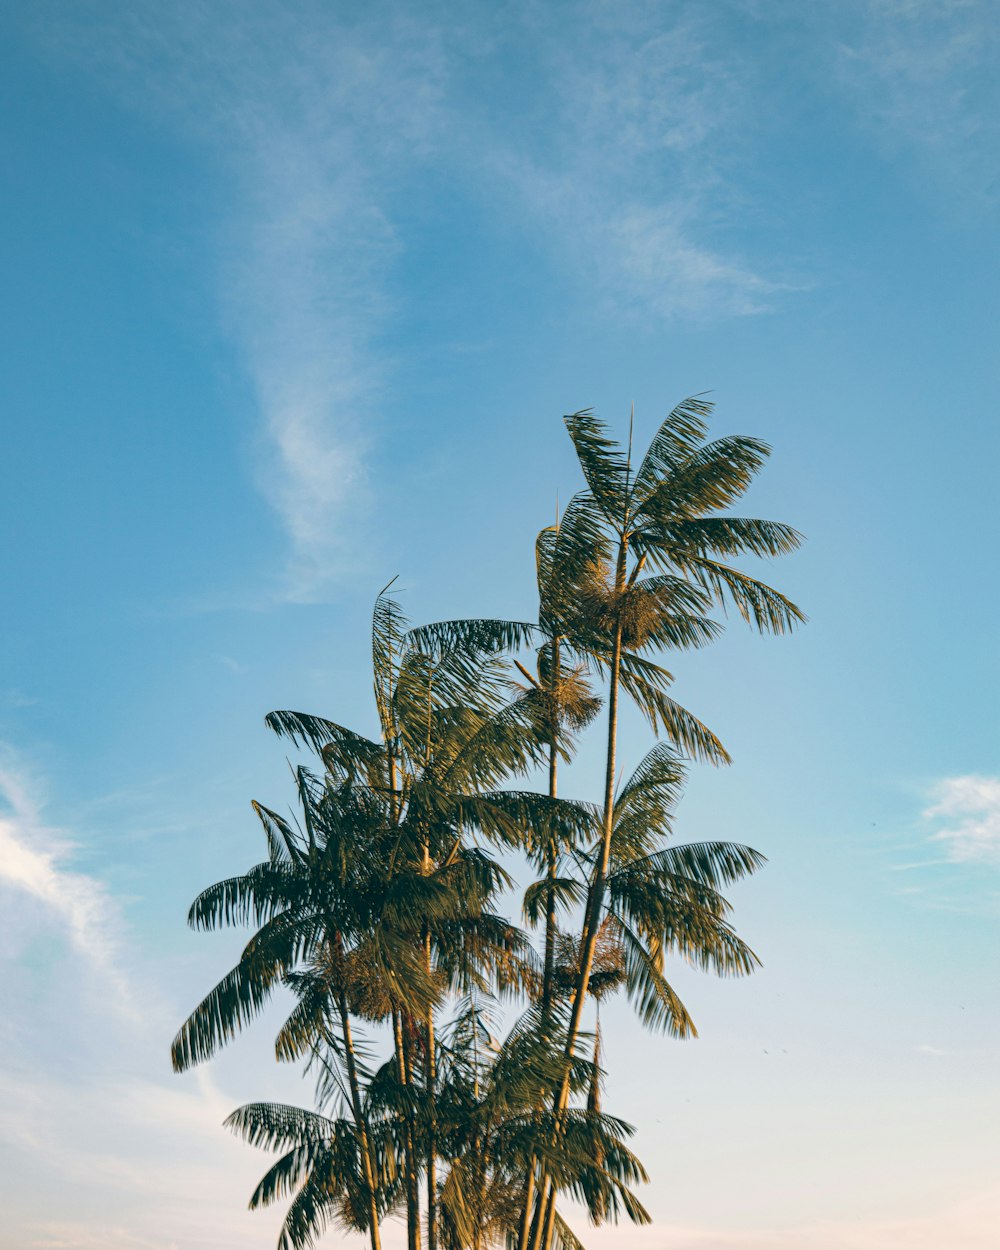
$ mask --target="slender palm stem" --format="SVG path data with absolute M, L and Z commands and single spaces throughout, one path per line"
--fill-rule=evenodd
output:
M 608 727 L 604 802 L 601 844 L 590 885 L 583 924 L 578 979 L 573 999 L 565 1047 L 564 1073 L 554 1102 L 557 1133 L 569 1101 L 571 1063 L 583 1016 L 599 930 L 609 862 L 614 818 L 614 785 L 616 762 L 618 709 L 623 633 L 620 610 L 615 623 L 610 669 L 608 705 Z M 531 1250 L 547 1250 L 554 1226 L 555 1189 L 543 1168 L 542 1184 L 539 1201 L 539 1212 L 545 1214 L 538 1221 L 529 1245 Z M 619 546 L 615 578 L 616 600 L 619 604 L 626 587 L 627 541 L 623 536 Z
M 431 1004 L 427 1009 L 426 1028 L 426 1049 L 425 1070 L 427 1105 L 427 1150 L 426 1169 L 427 1223 L 427 1250 L 437 1250 L 437 1150 L 435 1117 L 436 1095 L 436 1065 L 434 1008 Z M 425 928 L 424 943 L 425 967 L 429 978 L 431 972 L 431 941 L 429 929 Z
M 372 1250 L 381 1250 L 377 1196 L 376 1175 L 361 1097 L 360 1086 L 346 994 L 342 988 L 337 996 L 352 1106 L 358 1137 L 365 1179 L 370 1238 Z
M 558 856 L 554 843 L 550 840 L 547 852 L 547 868 L 548 888 L 546 904 L 546 917 L 542 1005 L 543 1017 L 546 1021 L 552 1004 L 556 924 L 556 883 Z M 557 794 L 558 738 L 558 696 L 560 672 L 560 650 L 558 636 L 553 643 L 551 688 L 555 697 L 551 698 L 549 711 L 550 723 L 548 782 L 549 797 L 555 799 Z
M 532 1213 L 535 1201 L 536 1169 L 535 1161 L 532 1156 L 528 1166 L 524 1202 L 519 1229 L 518 1248 L 522 1250 L 527 1246 L 531 1228 Z
M 410 1084 L 410 1074 L 406 1050 L 401 1012 L 395 1007 L 392 1014 L 394 1041 L 398 1075 L 407 1103 L 404 1113 L 405 1121 L 404 1135 L 405 1155 L 404 1165 L 407 1213 L 407 1250 L 420 1250 L 421 1241 L 420 1218 L 420 1207 L 414 1115 L 407 1096 Z
M 551 1247 L 553 1238 L 556 1209 L 556 1191 L 554 1185 L 550 1185 L 548 1198 L 545 1209 L 545 1216 L 542 1231 L 541 1245 L 547 1250 Z

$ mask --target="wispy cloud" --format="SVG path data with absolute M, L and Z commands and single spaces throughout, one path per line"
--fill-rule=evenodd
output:
M 37 783 L 9 751 L 3 753 L 0 768 L 0 888 L 39 905 L 85 959 L 91 970 L 114 988 L 116 1003 L 124 1009 L 128 1001 L 127 989 L 117 962 L 119 915 L 107 889 L 98 879 L 70 868 L 73 848 L 61 831 L 49 825 L 43 818 Z
M 167 1047 L 181 1010 L 165 1010 L 160 988 L 166 969 L 147 955 L 139 964 L 128 923 L 111 889 L 73 865 L 78 838 L 48 821 L 40 782 L 23 760 L 7 750 L 0 758 L 0 894 L 4 912 L 4 942 L 0 950 L 5 998 L 0 1040 L 0 1194 L 5 1216 L 0 1245 L 35 1250 L 56 1250 L 99 1245 L 118 1250 L 208 1250 L 274 1245 L 278 1215 L 254 1218 L 245 1211 L 247 1196 L 264 1163 L 221 1129 L 222 1121 L 238 1100 L 220 1092 L 209 1071 L 200 1069 L 182 1078 L 170 1076 Z M 294 1084 L 293 1099 L 302 1095 L 300 1083 L 288 1072 L 284 1084 Z
M 840 42 L 839 74 L 856 102 L 859 118 L 893 147 L 903 143 L 932 158 L 939 170 L 966 195 L 970 189 L 997 198 L 996 155 L 1000 132 L 1000 89 L 998 83 L 1000 36 L 995 5 L 989 0 L 861 0 L 845 10 L 858 18 L 852 32 Z
M 933 788 L 931 804 L 923 811 L 923 817 L 937 827 L 930 839 L 943 845 L 948 859 L 954 862 L 981 862 L 1000 865 L 1000 778 L 974 775 L 945 778 Z
M 434 28 L 410 19 L 404 11 L 366 20 L 305 3 L 289 7 L 229 9 L 200 5 L 165 6 L 141 0 L 123 10 L 88 4 L 39 22 L 45 41 L 100 75 L 122 99 L 201 152 L 221 176 L 220 216 L 212 233 L 210 271 L 223 323 L 236 344 L 253 386 L 260 414 L 256 476 L 260 490 L 284 526 L 291 548 L 286 575 L 273 592 L 279 598 L 308 601 L 322 595 L 331 578 L 351 562 L 350 544 L 359 531 L 366 497 L 365 452 L 391 365 L 373 346 L 393 306 L 391 274 L 400 243 L 386 208 L 388 188 L 425 144 L 437 108 L 441 63 Z
M 717 317 L 760 312 L 784 286 L 779 274 L 763 274 L 723 237 L 740 215 L 725 163 L 737 151 L 750 103 L 740 56 L 724 50 L 711 23 L 696 6 L 581 3 L 571 21 L 562 5 L 547 13 L 531 2 L 506 7 L 501 21 L 484 6 L 458 22 L 431 5 L 417 20 L 404 5 L 379 5 L 370 14 L 301 1 L 278 7 L 165 6 L 142 0 L 123 8 L 85 1 L 71 11 L 42 9 L 43 38 L 108 83 L 121 99 L 206 156 L 219 176 L 211 201 L 219 207 L 209 268 L 222 320 L 241 356 L 258 402 L 256 482 L 285 529 L 291 550 L 278 598 L 305 601 L 323 597 L 332 578 L 362 558 L 369 450 L 381 434 L 379 411 L 390 390 L 395 364 L 382 345 L 398 308 L 397 265 L 407 246 L 408 193 L 431 177 L 500 211 L 507 231 L 512 220 L 604 306 L 656 319 Z
M 741 207 L 730 173 L 755 104 L 744 66 L 706 11 L 689 6 L 582 4 L 572 40 L 566 39 L 565 12 L 553 19 L 552 30 L 531 26 L 532 50 L 540 57 L 546 125 L 514 124 L 492 133 L 489 158 L 515 195 L 585 283 L 618 312 L 660 319 L 702 319 L 763 312 L 789 284 L 778 275 L 759 273 L 733 246 L 714 241 L 739 219 Z

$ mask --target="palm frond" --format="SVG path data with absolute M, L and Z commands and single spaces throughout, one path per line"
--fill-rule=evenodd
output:
M 675 1038 L 697 1037 L 697 1032 L 694 1023 L 679 996 L 668 983 L 642 940 L 621 916 L 613 914 L 614 925 L 621 941 L 626 969 L 626 986 L 628 997 L 634 1004 L 644 1025 L 663 1031 Z
M 533 644 L 538 631 L 537 623 L 484 618 L 443 621 L 412 628 L 407 635 L 407 644 L 436 658 L 453 651 L 475 656 L 492 653 L 507 653 L 517 651 Z
M 404 638 L 408 623 L 397 600 L 387 594 L 396 579 L 394 577 L 376 598 L 372 620 L 372 656 L 375 700 L 384 739 L 392 739 L 395 733 L 391 709 L 391 697 L 398 667 L 404 648 Z
M 713 410 L 713 404 L 699 395 L 682 400 L 665 418 L 652 440 L 635 476 L 634 493 L 640 503 L 646 499 L 664 477 L 673 473 L 693 455 L 707 432 L 707 422 Z
M 627 460 L 616 443 L 608 436 L 606 424 L 594 415 L 592 409 L 585 409 L 564 417 L 564 423 L 572 441 L 589 490 L 609 524 L 616 528 L 623 523 L 628 506 Z
M 731 758 L 719 738 L 694 715 L 667 695 L 664 688 L 671 680 L 671 674 L 656 664 L 632 653 L 622 655 L 620 679 L 622 687 L 635 703 L 656 733 L 662 731 L 671 744 L 692 758 L 717 765 L 731 763 Z
M 360 774 L 371 784 L 377 784 L 383 776 L 385 765 L 385 752 L 383 746 L 336 723 L 317 716 L 289 710 L 277 710 L 265 716 L 265 723 L 273 732 L 313 751 L 323 759 L 327 765 L 349 776 Z
M 654 523 L 694 517 L 726 507 L 744 494 L 770 454 L 770 447 L 760 440 L 745 436 L 729 436 L 692 448 L 687 456 L 680 459 L 656 482 L 651 482 L 638 509 L 639 516 Z
M 764 633 L 782 634 L 790 631 L 807 620 L 805 614 L 787 597 L 764 583 L 735 568 L 704 557 L 684 555 L 683 564 L 698 582 L 713 593 L 723 605 L 730 601 L 745 621 Z
M 269 1103 L 250 1103 L 237 1108 L 224 1122 L 225 1126 L 249 1144 L 271 1151 L 299 1147 L 316 1153 L 334 1139 L 338 1123 L 315 1112 L 289 1104 Z
M 225 880 L 208 887 L 197 896 L 189 909 L 188 924 L 192 929 L 210 931 L 223 926 L 244 925 L 254 922 L 258 924 L 272 918 L 288 905 L 289 897 L 295 892 L 295 876 L 287 861 L 276 863 L 270 860 L 252 868 L 242 875 Z

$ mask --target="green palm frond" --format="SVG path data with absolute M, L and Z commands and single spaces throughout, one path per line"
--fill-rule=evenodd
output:
M 761 632 L 779 635 L 790 631 L 807 620 L 805 614 L 786 596 L 747 574 L 717 561 L 693 555 L 683 555 L 681 564 L 698 583 L 714 593 L 722 604 L 732 603 L 743 619 Z
M 557 1210 L 554 1217 L 554 1227 L 553 1250 L 585 1250 L 585 1246 Z
M 630 696 L 656 733 L 662 731 L 671 744 L 691 758 L 718 765 L 731 763 L 731 758 L 719 738 L 695 716 L 666 694 L 665 687 L 671 683 L 671 673 L 643 657 L 628 653 L 622 656 L 620 678 L 622 687 Z
M 628 870 L 650 870 L 680 879 L 686 878 L 716 890 L 747 878 L 766 864 L 766 858 L 754 849 L 737 843 L 713 841 L 709 842 L 686 843 L 668 847 L 649 855 L 646 861 L 628 866 Z
M 684 521 L 675 528 L 668 525 L 663 528 L 679 551 L 689 550 L 702 555 L 720 555 L 733 556 L 747 554 L 763 559 L 791 553 L 798 549 L 803 540 L 802 535 L 792 527 L 785 524 L 755 518 L 719 516 Z
M 529 646 L 535 641 L 538 630 L 536 623 L 484 618 L 444 621 L 412 628 L 407 635 L 407 642 L 417 650 L 436 657 L 454 652 L 476 655 L 517 651 Z
M 345 776 L 361 775 L 369 784 L 378 785 L 383 778 L 385 766 L 385 751 L 383 746 L 334 722 L 317 716 L 289 710 L 277 710 L 265 716 L 265 724 L 276 734 L 290 739 L 296 744 L 310 749 L 323 758 L 328 767 L 336 769 Z
M 376 706 L 384 738 L 389 741 L 396 733 L 391 711 L 392 695 L 397 671 L 404 648 L 404 638 L 408 625 L 398 601 L 391 597 L 387 593 L 397 578 L 393 578 L 376 597 L 372 620 L 372 656 L 374 687 Z
M 192 904 L 188 916 L 188 923 L 191 928 L 202 931 L 211 931 L 223 926 L 257 924 L 271 919 L 286 907 L 290 893 L 294 891 L 294 874 L 284 866 L 268 861 L 254 867 L 244 874 L 215 884 L 200 893 Z
M 653 524 L 699 516 L 728 506 L 745 493 L 770 454 L 770 447 L 760 440 L 744 436 L 729 436 L 690 449 L 688 454 L 676 461 L 658 481 L 650 483 L 637 510 L 638 517 Z
M 270 857 L 273 863 L 287 860 L 296 861 L 300 855 L 297 832 L 281 816 L 256 801 L 252 801 L 251 805 L 264 829 Z
M 282 913 L 265 923 L 246 946 L 239 962 L 206 996 L 181 1027 L 172 1044 L 172 1059 L 175 1070 L 182 1071 L 212 1056 L 219 1046 L 232 1039 L 239 1030 L 258 1015 L 283 977 L 302 959 L 306 958 L 322 937 L 322 925 L 315 916 L 298 917 Z
M 300 1147 L 316 1154 L 336 1138 L 339 1123 L 319 1114 L 293 1105 L 274 1103 L 249 1103 L 238 1108 L 225 1120 L 225 1126 L 238 1135 L 249 1144 L 272 1151 L 294 1147 Z
M 675 1038 L 697 1037 L 697 1032 L 694 1023 L 680 998 L 666 980 L 646 945 L 621 916 L 612 914 L 615 930 L 620 940 L 626 969 L 626 989 L 629 999 L 635 1006 L 642 1022 L 646 1027 L 663 1031 Z
M 634 478 L 634 495 L 641 502 L 645 501 L 665 477 L 674 473 L 695 454 L 707 431 L 707 422 L 713 410 L 713 404 L 698 395 L 681 401 L 664 420 L 652 440 Z
M 564 417 L 564 423 L 572 441 L 589 490 L 607 521 L 615 527 L 621 524 L 628 507 L 628 474 L 627 459 L 607 433 L 607 425 L 594 415 L 592 410 L 586 409 Z
M 550 895 L 554 897 L 557 908 L 565 909 L 578 904 L 582 901 L 585 891 L 583 884 L 574 878 L 557 876 L 543 878 L 529 883 L 524 892 L 522 906 L 523 915 L 530 924 L 537 925 L 543 920 Z

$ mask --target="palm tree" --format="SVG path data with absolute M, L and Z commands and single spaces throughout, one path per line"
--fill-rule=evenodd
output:
M 370 794 L 349 784 L 322 785 L 301 767 L 296 774 L 303 821 L 299 829 L 257 804 L 269 841 L 268 859 L 243 875 L 212 886 L 196 899 L 189 917 L 196 928 L 214 928 L 221 924 L 254 922 L 261 924 L 238 963 L 188 1018 L 174 1043 L 174 1065 L 180 1070 L 206 1057 L 257 1012 L 277 985 L 290 987 L 299 1000 L 275 1041 L 278 1057 L 287 1060 L 307 1056 L 321 1067 L 328 1093 L 338 1082 L 344 1090 L 351 1114 L 364 1203 L 362 1208 L 373 1250 L 380 1249 L 379 1220 L 386 1204 L 363 1104 L 362 1078 L 351 1020 L 353 1014 L 377 1019 L 394 1000 L 429 1003 L 435 992 L 399 929 L 415 885 L 389 864 L 393 848 Z M 356 1193 L 350 1207 L 358 1211 Z
M 538 1087 L 552 1084 L 562 1067 L 557 1031 L 536 1002 L 514 1025 L 502 1042 L 493 1038 L 488 1015 L 474 997 L 462 1005 L 442 1043 L 442 1067 L 446 1076 L 439 1108 L 442 1141 L 451 1164 L 442 1188 L 442 1229 L 448 1250 L 478 1250 L 516 1237 L 526 1167 L 534 1150 L 544 1150 L 564 1189 L 615 1219 L 622 1210 L 635 1222 L 648 1223 L 648 1216 L 629 1186 L 646 1177 L 641 1165 L 625 1144 L 632 1128 L 595 1108 L 575 1109 L 564 1133 L 554 1136 L 551 1113 L 539 1115 L 537 1100 Z M 571 1076 L 574 1091 L 583 1091 L 597 1079 L 591 1062 L 577 1060 Z
M 614 823 L 618 706 L 621 689 L 635 696 L 651 718 L 667 719 L 671 711 L 661 700 L 668 674 L 642 654 L 667 648 L 703 645 L 716 635 L 719 626 L 707 615 L 713 604 L 732 604 L 743 618 L 762 632 L 784 633 L 805 617 L 784 595 L 725 561 L 736 555 L 773 556 L 794 550 L 802 539 L 793 529 L 780 523 L 717 514 L 745 493 L 770 451 L 761 441 L 739 435 L 705 442 L 711 405 L 696 396 L 683 401 L 664 420 L 637 470 L 632 465 L 631 424 L 628 448 L 623 452 L 607 435 L 605 425 L 588 410 L 564 418 L 586 481 L 586 489 L 572 498 L 560 528 L 562 588 L 560 595 L 588 652 L 608 677 L 608 723 L 601 835 L 588 887 L 580 940 L 580 957 L 566 1040 L 567 1073 L 581 1025 L 607 888 Z M 570 1091 L 568 1075 L 562 1076 L 553 1104 L 558 1117 L 566 1111 Z M 544 1220 L 536 1220 L 531 1250 L 545 1244 Z M 527 1202 L 518 1250 L 529 1245 Z M 548 1201 L 544 1168 L 538 1207 Z
M 368 1117 L 372 1131 L 370 1147 L 362 1146 L 355 1122 L 342 1117 L 334 1118 L 293 1106 L 261 1103 L 242 1106 L 227 1119 L 226 1125 L 254 1146 L 285 1151 L 260 1181 L 249 1202 L 253 1210 L 286 1197 L 292 1197 L 278 1241 L 279 1250 L 294 1250 L 311 1245 L 331 1222 L 349 1231 L 362 1231 L 371 1227 L 368 1208 L 370 1189 L 364 1157 L 370 1148 L 377 1157 L 384 1152 L 384 1162 L 380 1170 L 380 1191 L 390 1196 L 398 1180 L 392 1164 L 392 1145 L 384 1123 L 379 1124 Z
M 578 734 L 598 716 L 602 701 L 593 691 L 588 674 L 607 669 L 610 655 L 607 639 L 581 611 L 579 596 L 581 569 L 592 556 L 587 525 L 581 526 L 580 501 L 576 498 L 570 505 L 567 525 L 558 521 L 541 531 L 535 544 L 538 607 L 538 622 L 491 619 L 469 619 L 440 622 L 411 631 L 414 641 L 426 652 L 486 657 L 532 645 L 535 651 L 535 671 L 514 660 L 526 684 L 514 686 L 518 696 L 514 706 L 530 727 L 547 769 L 548 796 L 556 799 L 558 762 L 572 758 Z M 656 732 L 661 726 L 668 739 L 693 756 L 718 765 L 730 760 L 718 737 L 666 693 L 673 675 L 629 653 L 624 659 L 624 687 Z M 535 924 L 543 917 L 538 903 L 544 904 L 544 966 L 541 1001 L 548 1006 L 552 996 L 557 907 L 566 890 L 556 874 L 560 853 L 571 850 L 542 822 L 536 821 L 525 849 L 546 873 L 545 883 L 534 887 L 526 910 Z M 698 617 L 687 620 L 676 608 L 671 626 L 687 645 L 699 645 L 713 638 L 717 626 Z
M 319 752 L 327 771 L 322 784 L 301 768 L 296 773 L 304 827 L 296 831 L 274 812 L 255 804 L 268 836 L 269 859 L 248 873 L 213 887 L 196 900 L 189 919 L 197 928 L 244 922 L 260 924 L 237 965 L 194 1011 L 174 1041 L 173 1058 L 178 1070 L 206 1058 L 257 1014 L 277 985 L 290 986 L 300 999 L 277 1042 L 279 1058 L 293 1058 L 331 1048 L 328 1018 L 332 1012 L 337 1024 L 367 1184 L 368 1227 L 376 1250 L 380 1200 L 376 1162 L 363 1145 L 367 1133 L 349 1018 L 373 992 L 381 1003 L 381 1016 L 368 1005 L 368 1017 L 391 1019 L 405 1130 L 403 1152 L 410 1250 L 420 1246 L 418 1175 L 425 1174 L 428 1248 L 436 1246 L 438 1201 L 435 1101 L 437 1092 L 435 1010 L 445 988 L 496 985 L 507 991 L 523 986 L 531 975 L 529 948 L 515 928 L 490 910 L 490 899 L 508 880 L 494 860 L 467 840 L 476 831 L 495 841 L 514 843 L 538 812 L 540 797 L 487 789 L 507 772 L 523 768 L 534 750 L 518 708 L 503 709 L 502 665 L 498 659 L 473 662 L 458 653 L 430 656 L 412 645 L 401 612 L 385 590 L 376 601 L 372 634 L 376 701 L 382 734 L 378 742 L 325 719 L 294 712 L 274 712 L 266 719 L 271 729 Z M 422 1120 L 417 1114 L 415 1077 L 422 1076 Z

